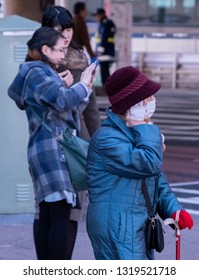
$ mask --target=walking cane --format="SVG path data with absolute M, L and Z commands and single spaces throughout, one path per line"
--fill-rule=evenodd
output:
M 179 219 L 180 210 L 176 212 L 176 215 L 175 220 L 171 218 L 168 218 L 164 220 L 164 225 L 168 225 L 173 224 L 175 226 L 175 230 L 176 244 L 176 260 L 180 260 L 180 232 L 178 223 Z

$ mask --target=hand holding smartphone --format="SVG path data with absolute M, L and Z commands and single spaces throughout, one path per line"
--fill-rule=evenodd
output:
M 100 63 L 100 61 L 95 57 L 94 56 L 91 60 L 90 66 L 93 62 L 95 65 L 95 69 L 94 67 L 93 74 L 94 74 L 97 67 Z

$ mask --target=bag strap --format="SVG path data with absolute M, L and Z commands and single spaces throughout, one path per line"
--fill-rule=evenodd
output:
M 145 180 L 143 180 L 142 185 L 142 190 L 146 203 L 148 213 L 149 217 L 150 218 L 156 217 L 155 216 L 155 215 L 152 204 L 151 203 L 151 202 L 148 191 Z
M 29 107 L 31 111 L 37 119 L 41 124 L 43 126 L 58 140 L 59 140 L 59 141 L 63 139 L 48 125 L 35 111 L 32 107 Z
M 53 129 L 49 126 L 47 124 L 35 111 L 33 108 L 29 107 L 32 112 L 39 122 L 51 133 L 53 132 Z

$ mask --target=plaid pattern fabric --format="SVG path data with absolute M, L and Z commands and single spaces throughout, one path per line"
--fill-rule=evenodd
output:
M 43 62 L 28 62 L 21 65 L 18 73 L 8 90 L 9 97 L 12 98 L 20 109 L 25 109 L 29 125 L 29 132 L 30 134 L 28 146 L 28 161 L 32 178 L 35 191 L 36 206 L 48 195 L 53 192 L 67 190 L 65 191 L 75 192 L 70 182 L 67 166 L 62 157 L 62 151 L 60 145 L 57 141 L 46 128 L 42 126 L 38 119 L 34 116 L 30 109 L 31 106 L 37 114 L 48 123 L 49 126 L 57 131 L 61 131 L 67 127 L 74 129 L 79 133 L 80 125 L 78 107 L 86 104 L 84 100 L 88 93 L 83 85 L 79 83 L 69 88 L 65 86 L 55 71 Z

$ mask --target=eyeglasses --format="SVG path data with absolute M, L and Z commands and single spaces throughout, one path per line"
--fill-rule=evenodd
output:
M 66 54 L 67 52 L 67 48 L 60 48 L 60 49 L 52 47 L 51 49 L 57 52 L 58 52 Z

